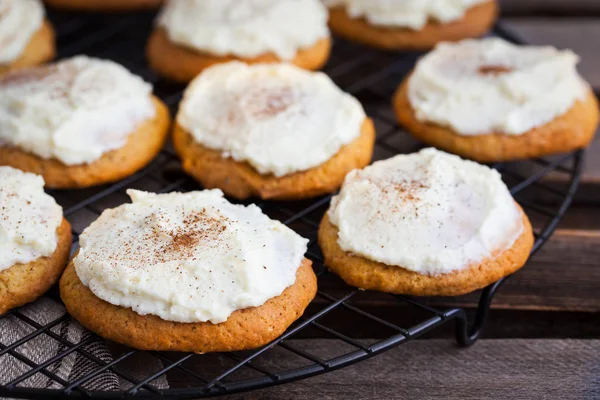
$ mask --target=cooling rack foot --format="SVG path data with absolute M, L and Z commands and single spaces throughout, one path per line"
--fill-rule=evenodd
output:
M 479 302 L 478 307 L 474 321 L 470 328 L 467 315 L 464 309 L 458 310 L 456 317 L 456 328 L 455 333 L 457 341 L 460 346 L 466 347 L 470 346 L 476 342 L 482 333 L 490 308 L 495 293 L 507 278 L 504 278 L 487 287 L 482 291 Z

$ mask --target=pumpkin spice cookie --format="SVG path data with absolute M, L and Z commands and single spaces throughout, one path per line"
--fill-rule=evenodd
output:
M 182 161 L 183 169 L 207 188 L 219 188 L 229 195 L 242 200 L 254 196 L 266 199 L 298 199 L 312 197 L 336 191 L 349 171 L 366 166 L 371 160 L 375 138 L 373 122 L 367 118 L 361 105 L 355 98 L 343 92 L 323 73 L 306 71 L 289 64 L 270 64 L 248 65 L 237 61 L 211 67 L 198 76 L 186 90 L 176 120 L 174 131 L 174 146 Z
M 319 230 L 319 241 L 327 267 L 340 276 L 349 284 L 364 289 L 419 296 L 451 296 L 465 294 L 484 287 L 518 270 L 525 264 L 533 245 L 533 235 L 529 220 L 511 196 L 497 171 L 471 161 L 462 160 L 458 157 L 429 148 L 414 154 L 398 156 L 349 173 L 338 196 L 334 197 L 329 210 L 322 220 Z
M 81 248 L 63 275 L 60 285 L 61 296 L 69 313 L 83 325 L 101 336 L 138 349 L 195 352 L 200 353 L 251 349 L 267 344 L 282 334 L 290 324 L 300 317 L 316 293 L 316 278 L 309 260 L 303 258 L 308 242 L 280 222 L 269 219 L 257 206 L 233 205 L 223 198 L 223 193 L 218 190 L 184 193 L 156 194 L 129 190 L 133 202 L 106 211 L 84 231 L 80 238 Z
M 152 9 L 159 7 L 163 2 L 163 0 L 44 0 L 50 6 L 73 11 L 94 11 L 109 12 L 130 11 Z
M 571 151 L 587 146 L 593 138 L 599 122 L 598 102 L 590 87 L 578 74 L 576 68 L 578 57 L 570 51 L 559 51 L 552 47 L 516 46 L 496 37 L 480 40 L 469 40 L 454 44 L 441 44 L 432 52 L 421 59 L 412 73 L 401 85 L 394 97 L 394 108 L 398 121 L 415 137 L 429 144 L 453 153 L 482 162 L 491 162 L 530 158 Z
M 67 263 L 71 246 L 71 229 L 69 223 L 62 217 L 62 209 L 43 189 L 44 183 L 41 177 L 8 167 L 0 167 L 0 315 L 12 309 L 33 301 L 49 290 L 59 278 Z
M 329 26 L 336 35 L 374 47 L 389 50 L 428 50 L 443 41 L 455 41 L 467 38 L 480 36 L 488 32 L 494 23 L 498 13 L 497 0 L 398 0 L 394 1 L 380 0 L 324 0 L 325 4 L 330 7 Z
M 249 0 L 242 2 L 235 0 L 191 0 L 167 2 L 157 19 L 157 25 L 148 42 L 147 54 L 151 67 L 162 75 L 179 82 L 188 82 L 205 69 L 216 64 L 237 60 L 252 64 L 257 63 L 289 62 L 306 69 L 317 70 L 327 62 L 331 46 L 331 41 L 327 23 L 327 10 L 319 0 Z
M 55 58 L 55 34 L 52 25 L 44 18 L 45 13 L 44 8 L 40 0 L 1 0 L 0 5 L 0 74 L 16 69 L 38 65 Z
M 134 173 L 150 162 L 161 149 L 168 133 L 170 117 L 166 105 L 151 95 L 152 87 L 120 65 L 107 61 L 81 56 L 45 66 L 12 72 L 0 78 L 0 165 L 7 165 L 44 176 L 48 188 L 82 188 L 116 181 Z

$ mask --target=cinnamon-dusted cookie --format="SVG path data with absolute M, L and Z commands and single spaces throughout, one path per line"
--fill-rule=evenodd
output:
M 69 313 L 89 329 L 104 337 L 139 349 L 196 352 L 200 353 L 249 349 L 265 345 L 283 333 L 291 323 L 300 317 L 316 292 L 316 279 L 309 260 L 304 258 L 307 241 L 279 222 L 270 219 L 256 206 L 234 205 L 226 201 L 219 190 L 185 193 L 155 194 L 129 190 L 133 202 L 105 212 L 83 232 L 80 238 L 81 249 L 64 274 L 60 284 L 61 296 Z
M 104 12 L 129 11 L 151 9 L 159 7 L 163 2 L 163 0 L 44 0 L 49 6 L 76 11 L 99 11 Z
M 69 223 L 62 217 L 62 209 L 43 189 L 44 182 L 41 177 L 8 167 L 0 167 L 0 315 L 11 309 L 35 300 L 53 286 L 66 266 L 71 246 L 71 231 Z
M 0 78 L 0 165 L 6 165 L 42 175 L 50 188 L 81 188 L 112 182 L 133 174 L 152 160 L 162 147 L 168 133 L 170 117 L 166 106 L 151 94 L 152 87 L 120 65 L 107 61 L 80 56 L 50 65 L 12 72 Z
M 490 162 L 529 158 L 570 151 L 587 146 L 593 138 L 599 122 L 598 101 L 588 85 L 575 70 L 579 58 L 570 51 L 560 51 L 552 47 L 518 46 L 497 38 L 480 40 L 469 40 L 454 44 L 442 44 L 419 61 L 415 69 L 403 82 L 394 97 L 394 109 L 400 123 L 415 137 L 439 148 L 482 162 Z
M 330 209 L 321 222 L 319 233 L 319 241 L 327 267 L 340 276 L 349 284 L 360 288 L 402 294 L 429 296 L 439 295 L 446 296 L 465 294 L 484 287 L 520 269 L 525 263 L 533 245 L 533 235 L 529 220 L 511 196 L 496 170 L 430 148 L 411 155 L 400 155 L 349 174 L 338 196 L 334 197 Z
M 323 0 L 330 8 L 329 25 L 333 32 L 341 37 L 375 47 L 390 50 L 426 50 L 443 41 L 454 41 L 483 35 L 491 28 L 498 14 L 497 0 L 397 0 L 393 1 L 383 0 Z
M 157 20 L 157 25 L 148 42 L 147 55 L 151 66 L 159 73 L 171 79 L 181 82 L 188 82 L 205 69 L 213 65 L 238 60 L 248 63 L 289 62 L 306 69 L 313 70 L 321 68 L 327 61 L 330 53 L 331 41 L 327 24 L 327 9 L 317 0 L 249 0 L 242 2 L 235 0 L 190 0 L 188 1 L 173 1 L 166 3 Z
M 182 160 L 183 169 L 208 188 L 220 188 L 228 195 L 241 199 L 255 196 L 265 199 L 296 199 L 312 197 L 336 191 L 349 171 L 366 166 L 371 160 L 375 138 L 373 122 L 367 118 L 361 105 L 355 98 L 343 92 L 323 73 L 306 71 L 288 64 L 270 64 L 248 65 L 237 61 L 212 67 L 201 74 L 187 88 L 177 116 L 174 132 L 175 149 Z
M 55 37 L 54 30 L 50 22 L 44 18 L 45 13 L 44 8 L 40 0 L 1 0 L 0 5 L 0 74 L 16 69 L 38 65 L 55 58 Z

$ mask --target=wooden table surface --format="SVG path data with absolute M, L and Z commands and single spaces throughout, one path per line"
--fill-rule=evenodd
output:
M 228 396 L 222 399 L 320 399 L 462 399 L 508 399 L 515 400 L 548 399 L 575 400 L 600 398 L 600 362 L 599 341 L 589 340 L 536 340 L 510 339 L 485 340 L 468 349 L 457 348 L 452 341 L 434 339 L 413 342 L 351 367 L 302 381 L 240 395 Z M 319 347 L 334 354 L 335 348 L 326 340 L 311 340 L 311 348 Z M 279 364 L 285 364 L 285 359 L 273 360 Z
M 600 399 L 600 135 L 588 151 L 582 185 L 572 208 L 553 237 L 525 268 L 509 279 L 496 296 L 483 339 L 468 349 L 459 348 L 451 339 L 451 332 L 438 332 L 431 338 L 411 342 L 365 362 L 331 373 L 290 384 L 229 397 L 226 399 L 306 399 L 440 399 Z M 555 45 L 562 48 L 573 48 L 582 58 L 580 72 L 600 92 L 600 0 L 502 0 L 507 24 L 531 43 Z M 474 308 L 477 296 L 467 296 L 433 302 Z M 326 339 L 306 339 L 312 347 L 335 353 L 336 343 Z M 366 306 L 396 314 L 403 311 L 379 301 L 374 295 Z M 285 366 L 286 358 L 265 361 Z

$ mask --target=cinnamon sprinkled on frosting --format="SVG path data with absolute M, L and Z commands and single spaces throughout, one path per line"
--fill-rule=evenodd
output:
M 187 88 L 177 116 L 177 123 L 194 137 L 197 142 L 211 149 L 221 151 L 224 157 L 230 157 L 237 161 L 247 162 L 261 174 L 272 174 L 279 177 L 316 167 L 329 160 L 343 147 L 358 137 L 366 115 L 361 105 L 355 98 L 343 92 L 323 73 L 306 71 L 289 64 L 267 64 L 249 65 L 239 62 L 231 62 L 214 66 L 203 71 Z
M 520 234 L 523 227 L 520 213 L 498 172 L 489 168 L 434 149 L 425 149 L 417 153 L 408 155 L 400 155 L 384 161 L 380 161 L 362 170 L 356 170 L 348 174 L 339 195 L 334 197 L 328 212 L 331 223 L 338 228 L 338 243 L 343 250 L 357 254 L 371 260 L 397 266 L 426 275 L 443 274 L 466 268 L 472 264 L 481 261 L 495 252 L 509 248 Z
M 218 190 L 184 193 L 156 194 L 128 190 L 133 202 L 105 212 L 83 232 L 80 238 L 81 250 L 73 262 L 79 278 L 100 298 L 113 304 L 131 308 L 140 314 L 154 314 L 166 320 L 181 322 L 223 322 L 234 310 L 260 305 L 270 298 L 278 295 L 295 281 L 296 270 L 301 264 L 307 241 L 277 221 L 272 221 L 253 205 L 247 207 L 230 204 Z
M 0 142 L 27 151 L 45 159 L 55 159 L 66 165 L 79 165 L 94 162 L 107 152 L 120 148 L 126 144 L 128 137 L 141 123 L 155 116 L 155 107 L 151 98 L 152 86 L 114 62 L 82 56 L 78 56 L 47 65 L 14 71 L 0 78 Z
M 8 167 L 0 167 L 0 272 L 16 264 L 25 264 L 41 257 L 50 256 L 56 249 L 58 241 L 57 229 L 62 221 L 62 209 L 53 198 L 44 192 L 44 180 L 40 176 Z
M 521 135 L 536 127 L 543 125 L 566 113 L 578 100 L 583 100 L 589 91 L 589 87 L 577 73 L 578 56 L 569 50 L 561 50 L 548 46 L 519 46 L 498 38 L 465 39 L 455 43 L 441 43 L 432 51 L 420 59 L 408 81 L 408 98 L 418 120 L 451 128 L 453 132 L 465 136 L 494 134 Z
M 299 93 L 295 93 L 291 87 L 278 87 L 269 89 L 261 86 L 257 86 L 245 92 L 239 100 L 240 104 L 252 115 L 257 118 L 267 118 L 272 117 L 287 110 L 293 104 L 298 101 Z
M 220 245 L 220 236 L 227 228 L 229 221 L 222 215 L 220 219 L 207 214 L 206 209 L 200 211 L 187 214 L 183 220 L 183 226 L 178 228 L 171 233 L 171 240 L 170 244 L 157 250 L 162 254 L 165 252 L 172 252 L 183 257 L 193 257 L 194 250 L 199 246 L 210 246 L 214 244 Z
M 497 65 L 486 65 L 479 67 L 479 73 L 485 75 L 497 75 L 510 72 L 514 69 L 513 68 L 505 66 Z

